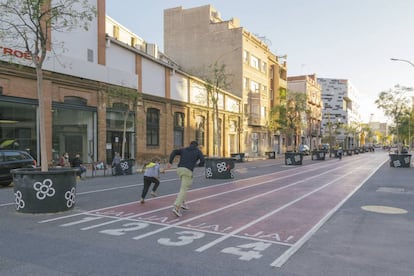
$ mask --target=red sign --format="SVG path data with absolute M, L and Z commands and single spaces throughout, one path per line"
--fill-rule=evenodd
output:
M 19 51 L 21 50 L 16 50 L 9 48 L 0 46 L 0 51 L 1 51 L 3 55 L 9 55 L 13 56 L 17 58 L 21 58 L 29 60 L 33 60 L 32 59 L 31 55 L 27 52 Z

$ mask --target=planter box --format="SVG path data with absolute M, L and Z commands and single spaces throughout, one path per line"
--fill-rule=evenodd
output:
M 276 152 L 274 151 L 268 151 L 270 152 L 265 152 L 265 153 L 269 160 L 270 159 L 275 159 L 276 155 Z
M 411 159 L 411 154 L 389 154 L 390 158 L 390 166 L 393 167 L 397 167 L 408 168 L 410 167 Z
M 135 160 L 133 159 L 125 159 L 120 162 L 119 165 L 114 166 L 112 169 L 112 175 L 131 175 L 133 170 L 132 169 L 135 163 Z
M 244 162 L 245 160 L 245 153 L 231 153 L 231 156 L 234 161 L 239 162 Z
M 314 160 L 325 160 L 326 156 L 326 155 L 325 151 L 313 151 L 312 154 L 311 159 Z
M 75 204 L 76 188 L 76 179 L 77 169 L 65 168 L 51 168 L 46 172 L 41 172 L 39 168 L 26 168 L 22 169 L 15 169 L 11 171 L 13 176 L 15 201 L 16 205 L 16 211 L 24 213 L 49 213 L 65 211 L 73 208 Z
M 205 163 L 205 177 L 211 179 L 229 179 L 234 177 L 233 170 L 235 166 L 234 163 L 235 161 L 231 158 L 206 158 Z
M 285 155 L 285 165 L 302 165 L 303 158 L 303 154 L 302 153 L 292 152 L 286 152 Z

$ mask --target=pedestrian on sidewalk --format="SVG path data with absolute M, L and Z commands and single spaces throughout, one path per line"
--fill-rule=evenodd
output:
M 160 173 L 165 173 L 164 169 L 160 169 L 160 158 L 156 157 L 152 159 L 152 161 L 148 163 L 143 166 L 144 173 L 143 182 L 144 180 L 143 190 L 142 190 L 140 203 L 144 203 L 145 202 L 145 198 L 147 194 L 152 183 L 154 183 L 153 190 L 152 188 L 151 195 L 154 197 L 158 196 L 157 195 L 157 190 L 159 186 L 160 182 Z
M 121 161 L 122 161 L 119 153 L 117 152 L 115 152 L 115 155 L 112 162 L 113 174 L 113 175 L 117 176 L 118 175 L 124 174 L 124 171 L 121 166 Z
M 84 166 L 82 161 L 80 157 L 80 154 L 76 154 L 75 156 L 76 157 L 72 159 L 71 163 L 71 167 L 79 169 L 78 170 L 77 175 L 79 179 L 82 179 L 82 174 L 86 172 L 87 170 L 85 166 Z
M 342 158 L 343 152 L 342 147 L 339 147 L 337 151 L 337 154 L 340 161 Z
M 174 203 L 173 213 L 178 217 L 182 217 L 181 209 L 187 210 L 189 209 L 185 202 L 186 194 L 187 190 L 191 187 L 193 180 L 193 172 L 194 168 L 197 164 L 201 167 L 204 166 L 205 160 L 203 154 L 199 148 L 197 141 L 192 141 L 188 147 L 174 150 L 170 153 L 169 162 L 167 165 L 167 169 L 170 169 L 175 157 L 179 154 L 180 158 L 177 168 L 177 173 L 181 180 L 181 184 L 179 192 Z

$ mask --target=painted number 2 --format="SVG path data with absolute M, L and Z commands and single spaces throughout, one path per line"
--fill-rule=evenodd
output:
M 203 233 L 192 231 L 181 231 L 175 233 L 181 236 L 177 237 L 178 241 L 172 241 L 171 239 L 167 238 L 162 238 L 158 239 L 158 243 L 163 245 L 172 246 L 180 246 L 187 245 L 191 243 L 196 239 L 200 239 L 206 235 Z
M 269 243 L 259 242 L 255 242 L 257 243 L 253 243 L 240 245 L 236 247 L 229 247 L 222 250 L 221 252 L 226 253 L 233 254 L 239 256 L 239 260 L 242 260 L 249 261 L 253 259 L 258 259 L 262 257 L 263 256 L 259 252 L 263 251 L 268 248 L 271 244 Z M 247 249 L 252 249 L 250 250 Z
M 128 223 L 121 225 L 125 227 L 130 227 L 128 228 L 110 229 L 100 231 L 100 233 L 102 233 L 115 236 L 119 236 L 123 235 L 128 232 L 132 231 L 136 231 L 144 228 L 148 226 L 149 224 L 147 223 L 137 222 L 131 222 L 133 223 Z

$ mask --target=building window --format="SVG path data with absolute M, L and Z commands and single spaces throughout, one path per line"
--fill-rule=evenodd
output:
M 13 102 L 4 101 L 0 98 L 0 149 L 13 149 L 24 150 L 30 153 L 35 159 L 39 160 L 40 152 L 37 147 L 38 136 L 37 133 L 37 125 L 36 106 L 33 104 L 24 104 Z
M 93 54 L 94 54 L 92 49 L 87 49 L 87 59 L 89 62 L 93 62 L 94 60 Z
M 262 118 L 266 118 L 267 117 L 267 113 L 266 110 L 267 110 L 265 106 L 261 106 L 261 116 Z
M 147 146 L 159 146 L 159 127 L 160 111 L 157 109 L 152 108 L 148 108 L 147 111 L 146 126 Z
M 263 61 L 262 64 L 262 70 L 261 68 L 262 72 L 267 73 L 267 63 Z
M 243 52 L 243 62 L 247 64 L 249 63 L 249 52 L 245 50 Z
M 260 87 L 259 83 L 258 83 L 254 81 L 250 81 L 250 89 L 252 93 L 259 93 L 260 91 L 259 89 Z
M 237 131 L 237 121 L 233 120 L 229 122 L 229 132 L 232 132 L 233 133 Z
M 252 116 L 260 116 L 260 105 L 256 104 L 252 104 L 251 107 L 251 112 L 250 112 Z
M 260 60 L 256 57 L 252 55 L 250 57 L 250 66 L 258 70 L 260 70 Z
M 177 111 L 174 115 L 174 147 L 182 147 L 184 144 L 184 113 L 178 112 Z
M 108 108 L 106 114 L 106 142 L 107 146 L 106 151 L 107 163 L 112 162 L 116 152 L 120 153 L 122 157 L 127 159 L 134 158 L 135 144 L 134 140 L 135 134 L 135 114 L 131 111 L 129 111 L 129 107 L 126 103 L 119 102 L 113 103 L 111 109 Z
M 243 88 L 246 90 L 250 89 L 249 88 L 249 82 L 250 82 L 248 78 L 244 78 L 243 81 Z
M 204 143 L 205 125 L 205 118 L 202 116 L 197 116 L 196 119 L 196 131 L 195 135 L 196 137 L 196 141 L 197 141 L 199 145 L 203 145 L 204 147 Z

